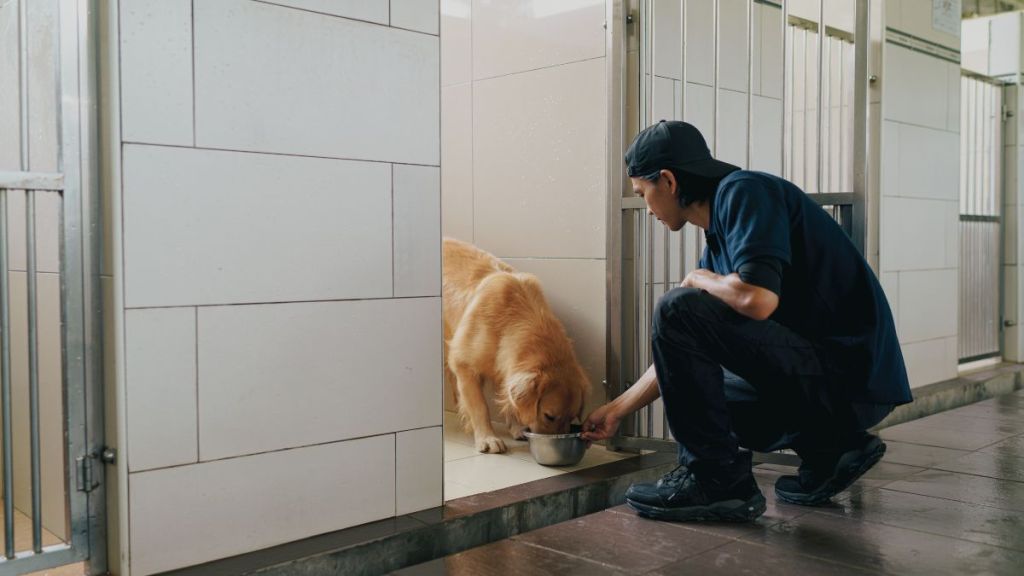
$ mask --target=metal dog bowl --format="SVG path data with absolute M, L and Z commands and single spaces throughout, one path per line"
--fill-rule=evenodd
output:
M 586 443 L 580 436 L 582 427 L 578 425 L 572 425 L 568 434 L 543 434 L 533 433 L 528 431 L 524 432 L 529 441 L 530 451 L 537 463 L 549 466 L 569 466 L 577 464 L 582 458 L 587 448 Z

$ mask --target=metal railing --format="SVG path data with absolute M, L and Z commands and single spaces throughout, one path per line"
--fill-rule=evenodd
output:
M 1002 162 L 1003 84 L 995 79 L 964 72 L 961 79 L 960 188 L 960 242 L 958 342 L 958 356 L 961 362 L 1000 356 L 1002 352 L 1002 260 Z
M 753 135 L 754 62 L 752 18 L 754 4 L 759 4 L 762 16 L 773 10 L 783 40 L 781 114 L 779 167 L 782 175 L 810 188 L 808 195 L 833 216 L 863 253 L 865 242 L 865 191 L 867 180 L 867 110 L 868 0 L 856 0 L 855 33 L 826 28 L 826 35 L 818 36 L 816 23 L 789 16 L 787 4 L 758 0 L 747 0 L 747 118 L 744 166 L 750 167 L 755 147 L 764 144 Z M 639 0 L 639 24 L 631 27 L 626 18 L 628 4 L 614 2 L 608 20 L 615 23 L 609 38 L 610 120 L 609 135 L 619 146 L 610 146 L 609 289 L 608 395 L 619 395 L 642 375 L 651 362 L 650 341 L 651 316 L 658 299 L 697 267 L 703 248 L 703 236 L 692 225 L 673 233 L 646 213 L 646 203 L 632 195 L 632 189 L 621 168 L 623 150 L 638 129 L 660 120 L 656 98 L 655 1 Z M 660 399 L 628 418 L 611 445 L 616 448 L 670 450 L 674 448 Z M 714 38 L 711 116 L 708 138 L 713 155 L 718 156 L 720 137 L 720 0 L 714 0 L 712 23 Z M 671 109 L 687 115 L 686 12 L 691 2 L 682 2 L 679 27 L 682 37 L 677 44 L 683 51 L 677 76 L 682 84 Z M 803 84 L 803 102 L 797 107 L 790 80 L 794 73 L 807 74 L 808 67 L 817 70 L 817 78 L 834 78 L 814 86 Z M 638 35 L 638 75 L 630 79 L 626 73 L 631 33 Z M 795 58 L 793 44 L 800 39 L 805 47 L 814 46 L 815 57 Z M 638 109 L 628 109 L 630 81 L 639 82 Z M 793 119 L 799 113 L 815 121 L 796 124 Z M 826 2 L 818 0 L 818 21 L 822 21 Z M 794 163 L 799 149 L 810 162 Z M 758 455 L 761 461 L 776 460 L 775 455 Z
M 104 510 L 101 465 L 93 466 L 101 450 L 103 434 L 101 373 L 99 262 L 100 234 L 96 155 L 96 3 L 92 1 L 54 0 L 53 20 L 28 26 L 28 0 L 17 0 L 19 57 L 16 78 L 0 78 L 4 82 L 17 83 L 20 133 L 17 166 L 0 166 L 0 412 L 3 422 L 0 445 L 3 486 L 3 549 L 0 555 L 0 573 L 12 575 L 38 571 L 87 560 L 89 572 L 106 572 Z M 25 291 L 24 324 L 13 322 L 12 291 L 12 199 L 24 197 L 24 257 Z M 59 342 L 49 349 L 50 339 L 41 340 L 42 317 L 54 318 L 58 311 L 45 308 L 51 301 L 40 298 L 39 277 L 57 272 L 59 283 Z M 41 427 L 47 407 L 43 399 L 55 398 L 61 405 L 53 408 L 60 428 L 57 442 L 61 465 L 57 471 L 46 466 Z M 27 37 L 28 31 L 53 40 L 52 60 L 33 58 Z M 20 550 L 15 541 L 15 514 L 27 515 L 31 532 L 31 544 Z M 56 270 L 40 270 L 39 245 L 47 240 L 58 248 Z M 30 94 L 29 71 L 38 79 L 51 75 L 54 94 Z M 16 448 L 24 449 L 27 444 L 29 474 L 26 486 L 15 473 Z M 50 380 L 41 379 L 41 365 L 59 374 L 57 394 L 40 395 Z M 59 513 L 48 528 L 61 534 L 59 543 L 47 544 L 44 521 L 55 507 Z M 52 158 L 56 172 L 32 172 L 36 154 Z M 37 103 L 53 96 L 53 109 L 41 115 L 28 113 L 30 102 Z M 52 127 L 54 141 L 32 139 L 41 130 L 33 121 Z M 62 488 L 60 495 L 44 497 L 44 481 Z M 15 422 L 27 419 L 27 440 L 17 436 Z M 27 389 L 28 405 L 15 404 L 15 390 Z M 29 504 L 16 511 L 19 495 L 27 491 Z M 26 368 L 15 373 L 12 368 L 22 365 Z

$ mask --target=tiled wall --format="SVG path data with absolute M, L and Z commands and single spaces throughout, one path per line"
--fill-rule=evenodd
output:
M 125 427 L 122 449 L 127 465 L 128 549 L 131 574 L 148 574 L 220 558 L 441 504 L 440 137 L 440 58 L 438 5 L 430 1 L 218 0 L 135 0 L 120 3 L 120 204 L 120 264 L 114 322 L 123 323 L 123 344 L 116 361 L 122 363 Z
M 880 183 L 880 277 L 894 313 L 912 388 L 957 376 L 959 221 L 959 155 L 960 65 L 886 41 L 883 47 L 883 68 L 880 76 L 882 100 Z M 921 27 L 931 22 L 931 2 L 917 1 L 887 4 L 886 26 L 959 50 L 959 38 Z
M 605 275 L 607 91 L 605 53 L 605 0 L 565 2 L 441 0 L 442 123 L 442 220 L 444 234 L 475 243 L 522 271 L 538 275 L 547 297 L 575 343 L 577 353 L 595 388 L 591 407 L 605 400 L 601 384 L 605 370 Z

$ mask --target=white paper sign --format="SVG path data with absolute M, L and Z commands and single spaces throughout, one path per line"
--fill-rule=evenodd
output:
M 932 25 L 934 30 L 955 36 L 960 38 L 961 30 L 961 0 L 932 0 Z

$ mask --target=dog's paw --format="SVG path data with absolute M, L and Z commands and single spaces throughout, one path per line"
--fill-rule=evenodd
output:
M 510 428 L 510 433 L 514 440 L 525 441 L 527 440 L 526 432 L 530 429 L 526 426 L 520 425 L 511 425 Z
M 478 452 L 485 453 L 503 453 L 507 451 L 507 448 L 503 440 L 495 436 L 476 437 L 475 446 Z

